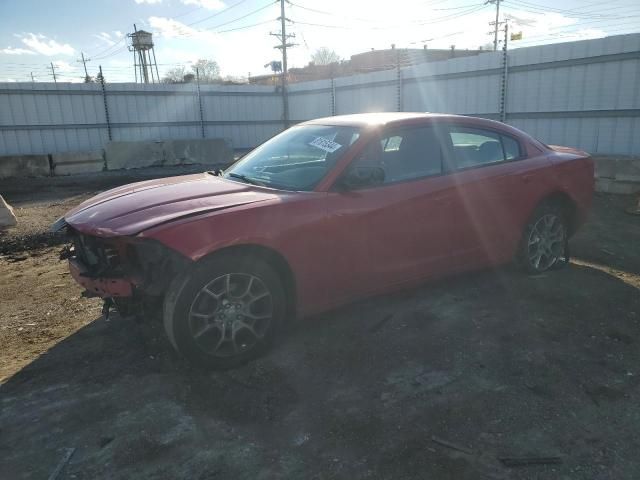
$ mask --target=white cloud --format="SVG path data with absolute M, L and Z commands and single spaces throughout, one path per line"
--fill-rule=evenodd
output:
M 220 0 L 180 0 L 185 5 L 193 5 L 210 10 L 219 10 L 225 7 L 225 4 Z
M 26 49 L 20 48 L 9 47 L 11 46 L 8 47 L 0 50 L 0 53 L 10 55 L 34 55 L 35 53 L 34 51 Z
M 112 40 L 112 39 L 111 35 L 106 32 L 101 32 L 97 34 L 93 34 L 94 37 L 97 38 L 102 41 L 107 45 L 111 46 L 115 45 L 116 42 Z
M 135 0 L 135 3 L 138 4 L 157 4 L 162 3 L 162 0 Z
M 72 55 L 75 53 L 75 49 L 68 44 L 62 44 L 41 34 L 28 33 L 20 36 L 22 42 L 36 52 L 40 54 L 49 56 L 61 54 L 64 55 Z
M 120 39 L 124 37 L 125 35 L 124 33 L 118 30 L 114 31 L 113 32 L 113 36 L 118 39 Z

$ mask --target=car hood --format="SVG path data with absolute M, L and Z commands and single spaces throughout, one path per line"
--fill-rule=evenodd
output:
M 222 179 L 206 173 L 172 177 L 135 183 L 109 190 L 87 200 L 64 216 L 66 223 L 82 233 L 107 237 L 123 235 L 133 235 L 150 228 L 180 218 L 218 210 L 277 199 L 278 194 L 270 190 Z

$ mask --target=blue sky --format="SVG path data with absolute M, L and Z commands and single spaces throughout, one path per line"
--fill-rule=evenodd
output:
M 119 0 L 85 1 L 0 0 L 0 81 L 29 81 L 32 71 L 36 81 L 52 80 L 49 64 L 54 62 L 60 81 L 81 81 L 84 74 L 79 60 L 81 51 L 89 58 L 88 67 L 90 75 L 94 75 L 101 64 L 109 81 L 133 81 L 132 54 L 127 50 L 125 34 L 133 31 L 133 25 L 153 32 L 160 73 L 180 65 L 187 66 L 198 58 L 214 59 L 219 63 L 223 74 L 239 77 L 267 73 L 265 63 L 280 58 L 273 46 L 277 40 L 268 33 L 279 31 L 279 3 L 273 0 Z M 478 0 L 398 0 L 394 2 L 365 0 L 292 0 L 287 4 L 288 30 L 295 33 L 297 46 L 291 50 L 290 66 L 304 66 L 317 48 L 330 47 L 343 58 L 373 48 L 388 48 L 393 43 L 399 47 L 421 48 L 425 43 L 430 48 L 476 48 L 491 42 L 488 23 L 495 17 L 495 7 Z M 523 31 L 523 41 L 510 44 L 513 48 L 640 31 L 640 4 L 635 0 L 612 0 L 605 2 L 590 0 L 503 0 L 501 13 L 511 19 L 513 31 Z

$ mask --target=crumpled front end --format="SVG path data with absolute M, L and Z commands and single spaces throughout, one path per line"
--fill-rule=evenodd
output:
M 67 231 L 71 244 L 62 251 L 61 257 L 69 260 L 70 273 L 74 279 L 90 293 L 104 298 L 119 297 L 130 297 L 139 281 L 133 268 L 133 260 L 130 246 L 118 238 L 107 240 L 82 234 L 69 227 Z
M 104 298 L 115 298 L 132 297 L 138 294 L 157 296 L 162 295 L 170 280 L 191 261 L 153 240 L 130 237 L 115 237 L 105 238 L 84 234 L 76 230 L 71 226 L 66 226 L 67 233 L 70 243 L 61 253 L 61 259 L 68 259 L 71 276 L 92 295 Z

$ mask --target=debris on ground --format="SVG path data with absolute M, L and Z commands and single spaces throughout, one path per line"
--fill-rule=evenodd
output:
M 472 450 L 449 441 L 433 436 L 430 438 L 433 442 L 445 447 L 465 453 L 469 455 L 473 454 Z
M 17 222 L 16 217 L 13 209 L 4 199 L 0 194 L 0 229 L 16 226 Z
M 387 314 L 380 320 L 374 324 L 369 328 L 369 333 L 374 333 L 378 331 L 389 321 L 393 318 L 393 314 Z

